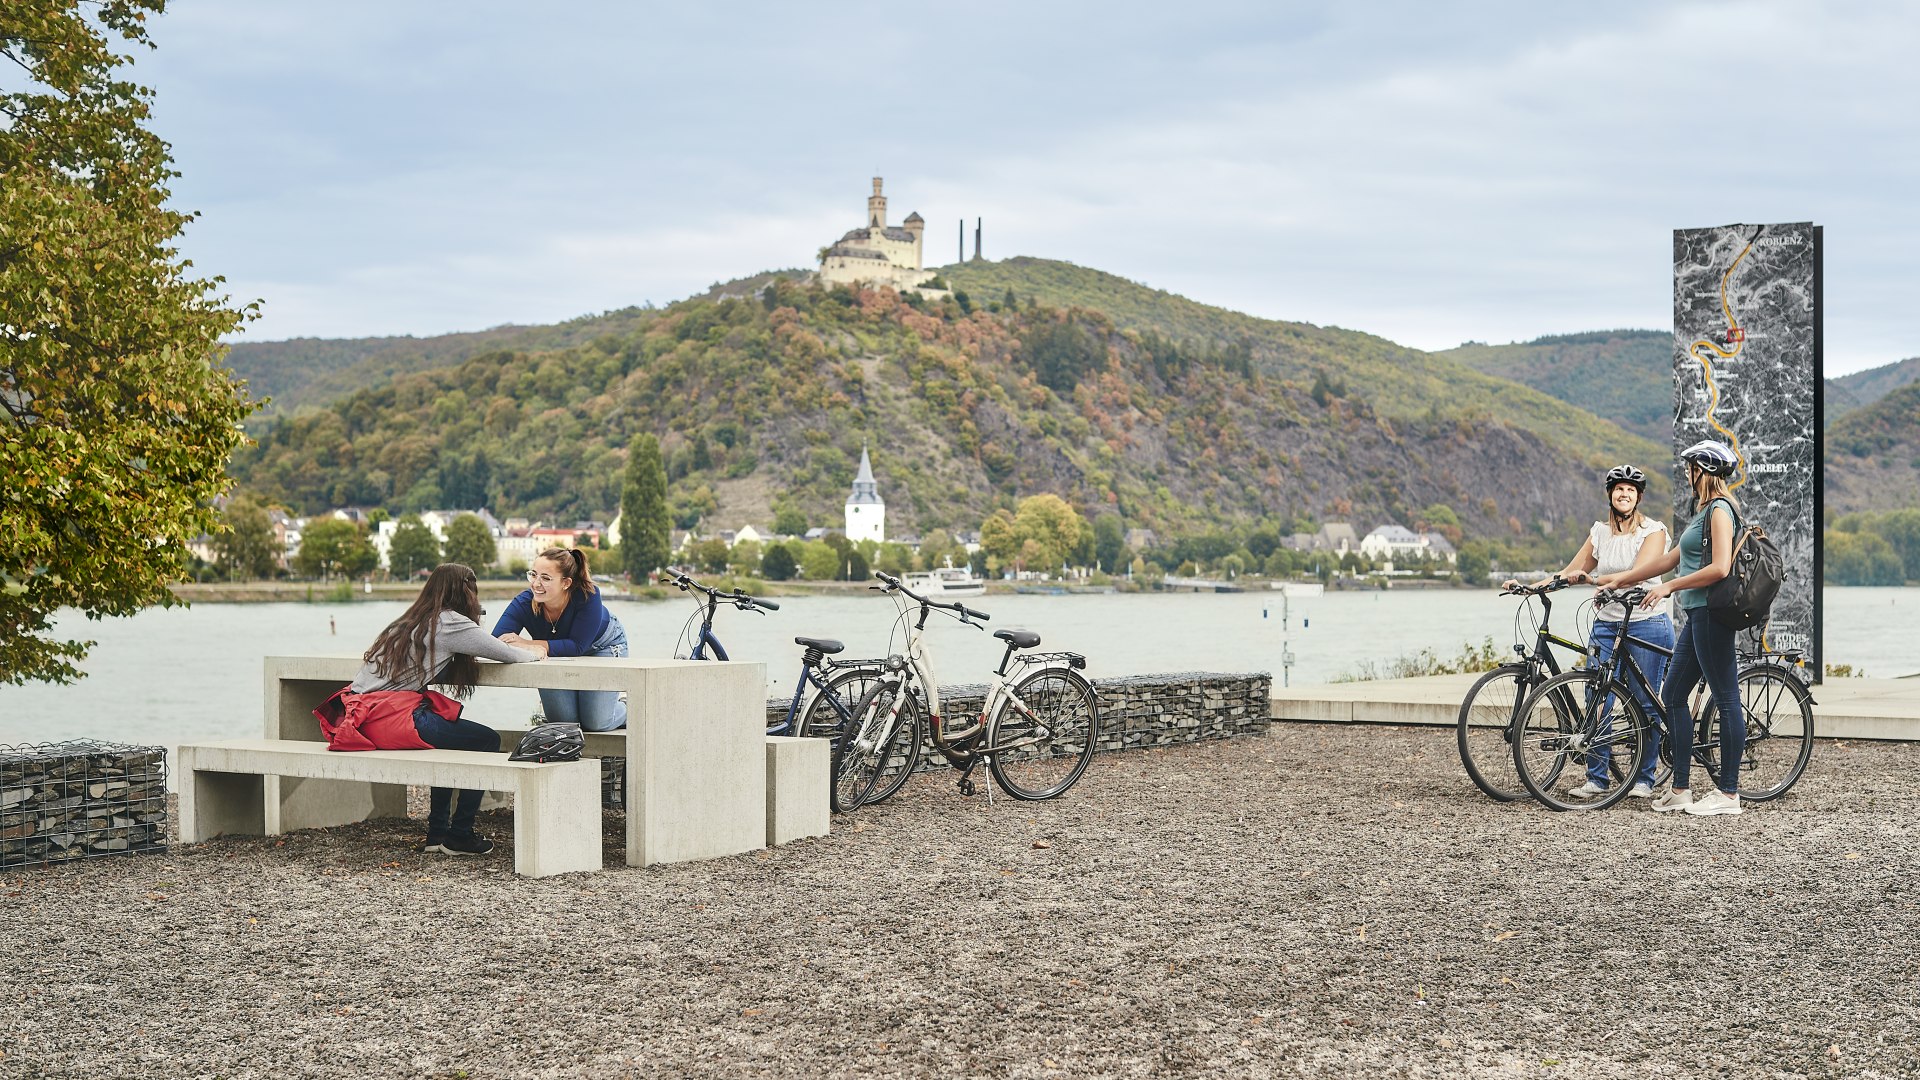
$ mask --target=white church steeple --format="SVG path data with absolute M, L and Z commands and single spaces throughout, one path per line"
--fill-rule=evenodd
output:
M 885 504 L 878 492 L 867 448 L 863 445 L 859 469 L 845 507 L 845 537 L 855 543 L 868 538 L 882 544 L 885 539 Z

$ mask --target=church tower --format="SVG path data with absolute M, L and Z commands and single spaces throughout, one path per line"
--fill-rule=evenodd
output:
M 885 505 L 878 492 L 867 449 L 863 446 L 859 469 L 845 507 L 845 537 L 856 543 L 867 538 L 879 543 L 885 543 Z
M 868 200 L 869 228 L 884 229 L 887 223 L 886 199 L 882 192 L 883 179 L 875 176 L 872 180 L 872 193 Z

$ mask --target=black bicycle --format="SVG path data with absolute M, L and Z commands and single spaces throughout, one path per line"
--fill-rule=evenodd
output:
M 1532 691 L 1515 716 L 1510 737 L 1515 770 L 1530 795 L 1554 811 L 1607 809 L 1627 796 L 1649 753 L 1659 754 L 1660 767 L 1652 782 L 1659 785 L 1672 765 L 1660 693 L 1631 654 L 1630 645 L 1670 657 L 1673 650 L 1631 635 L 1630 625 L 1646 590 L 1638 588 L 1598 594 L 1597 601 L 1622 603 L 1626 610 L 1611 658 L 1602 664 L 1549 677 Z M 1738 786 L 1742 799 L 1766 801 L 1783 795 L 1802 775 L 1810 758 L 1814 731 L 1811 693 L 1795 673 L 1797 653 L 1746 656 L 1737 676 L 1748 730 Z M 1687 722 L 1696 725 L 1692 762 L 1717 777 L 1719 714 L 1710 694 L 1696 692 Z M 1608 778 L 1607 790 L 1593 797 L 1576 797 L 1561 789 L 1563 780 L 1581 781 L 1596 775 Z M 1641 705 L 1642 698 L 1655 704 L 1651 717 Z
M 855 705 L 879 677 L 883 662 L 878 659 L 835 660 L 830 657 L 844 650 L 842 642 L 828 638 L 796 637 L 793 642 L 803 648 L 800 674 L 784 717 L 766 725 L 766 735 L 834 738 L 852 714 Z M 744 594 L 738 590 L 722 591 L 702 584 L 683 573 L 671 572 L 670 583 L 701 598 L 680 634 L 680 646 L 693 645 L 686 655 L 691 659 L 729 660 L 728 652 L 713 631 L 714 617 L 721 603 L 762 614 L 780 608 L 777 602 Z
M 1538 585 L 1503 588 L 1501 595 L 1527 598 L 1515 616 L 1517 639 L 1519 619 L 1530 610 L 1532 599 L 1538 599 L 1542 610 L 1531 650 L 1518 641 L 1513 648 L 1519 659 L 1486 673 L 1472 685 L 1460 706 L 1456 721 L 1458 754 L 1470 779 L 1485 794 L 1498 801 L 1513 801 L 1529 794 L 1515 768 L 1511 737 L 1514 722 L 1529 694 L 1546 680 L 1562 671 L 1550 647 L 1557 646 L 1584 657 L 1586 645 L 1552 633 L 1550 626 L 1552 603 L 1548 595 L 1568 587 L 1570 583 L 1557 576 Z

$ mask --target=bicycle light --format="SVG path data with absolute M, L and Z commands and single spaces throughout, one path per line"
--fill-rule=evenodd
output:
M 900 654 L 893 654 L 888 656 L 884 663 L 886 670 L 892 672 L 898 672 L 904 670 L 907 663 L 905 657 Z

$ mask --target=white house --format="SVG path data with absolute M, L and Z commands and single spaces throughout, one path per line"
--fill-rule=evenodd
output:
M 1431 542 L 1425 537 L 1399 525 L 1385 525 L 1375 529 L 1360 541 L 1359 550 L 1362 555 L 1374 561 L 1395 561 L 1412 558 L 1425 558 L 1430 552 Z

